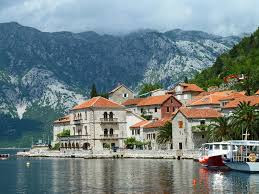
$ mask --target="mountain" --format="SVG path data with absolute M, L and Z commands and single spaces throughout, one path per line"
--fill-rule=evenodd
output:
M 121 82 L 133 89 L 137 88 L 144 82 L 161 82 L 165 87 L 169 87 L 182 80 L 186 76 L 190 78 L 196 73 L 212 65 L 215 61 L 216 57 L 232 48 L 235 44 L 239 42 L 240 38 L 235 36 L 225 37 L 218 36 L 199 31 L 185 31 L 178 29 L 162 33 L 150 30 L 139 31 L 122 36 L 101 35 L 91 31 L 79 33 L 63 32 L 42 32 L 36 29 L 13 22 L 0 24 L 0 111 L 2 115 L 0 122 L 0 139 L 7 144 L 11 139 L 20 138 L 27 134 L 39 134 L 48 131 L 53 120 L 66 112 L 75 104 L 88 97 L 90 86 L 95 83 L 99 92 L 107 92 Z M 32 124 L 16 125 L 21 122 Z
M 223 84 L 224 78 L 230 75 L 237 75 L 239 76 L 243 74 L 245 78 L 244 81 L 236 83 L 232 86 L 232 89 L 243 90 L 247 91 L 247 95 L 251 95 L 256 92 L 259 88 L 259 27 L 254 33 L 249 36 L 245 36 L 241 41 L 230 50 L 219 56 L 216 60 L 214 64 L 210 67 L 197 74 L 192 81 L 194 83 L 206 89 L 211 86 L 219 86 Z

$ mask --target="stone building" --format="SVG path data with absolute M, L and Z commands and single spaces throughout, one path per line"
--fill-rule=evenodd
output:
M 152 96 L 157 96 L 166 95 L 168 91 L 164 89 L 160 88 L 159 89 L 153 90 L 143 94 L 142 94 L 138 96 L 142 98 Z
M 134 92 L 125 86 L 126 85 L 121 84 L 119 85 L 111 91 L 109 93 L 109 100 L 111 100 L 119 104 L 121 104 L 127 100 L 129 99 L 133 99 L 134 97 Z
M 172 135 L 173 149 L 178 150 L 190 150 L 199 148 L 202 144 L 207 142 L 206 135 L 206 126 L 210 124 L 215 118 L 221 117 L 221 113 L 214 109 L 194 109 L 183 107 L 182 107 L 173 115 L 172 120 Z
M 128 110 L 129 110 L 135 113 L 138 113 L 137 104 L 141 102 L 140 101 L 144 100 L 146 98 L 132 98 L 134 99 L 130 99 L 126 101 L 123 103 L 121 104 L 124 105 L 127 109 Z
M 70 116 L 68 115 L 63 117 L 62 117 L 55 121 L 54 120 L 53 127 L 53 137 L 52 146 L 53 146 L 57 143 L 59 142 L 57 138 L 57 135 L 64 131 L 64 130 L 68 130 L 71 131 L 72 129 L 71 130 L 70 120 Z
M 59 141 L 61 145 L 61 148 L 70 149 L 83 149 L 102 150 L 108 147 L 118 147 L 123 148 L 124 146 L 123 140 L 127 137 L 126 126 L 126 112 L 125 107 L 119 104 L 109 100 L 102 97 L 95 97 L 82 103 L 78 105 L 71 109 L 69 116 L 69 124 L 68 121 L 63 125 L 67 126 L 62 128 L 70 130 L 70 137 L 62 137 L 57 139 L 57 134 L 61 132 L 62 127 L 58 128 L 56 125 L 60 125 L 58 123 L 54 123 L 53 134 L 54 134 L 53 141 Z

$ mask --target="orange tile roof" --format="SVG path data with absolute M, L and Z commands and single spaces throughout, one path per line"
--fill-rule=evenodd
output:
M 72 110 L 76 110 L 83 109 L 91 107 L 104 108 L 121 108 L 125 107 L 112 101 L 102 97 L 95 97 L 93 98 L 73 107 Z
M 190 118 L 197 118 L 195 119 L 202 118 L 216 118 L 221 117 L 221 113 L 214 109 L 198 109 L 182 107 L 178 110 L 177 114 L 179 112 L 181 112 L 185 117 Z M 174 119 L 174 116 L 173 117 Z
M 182 83 L 178 84 L 181 85 L 183 87 L 183 91 L 187 91 L 200 92 L 204 92 L 204 90 L 195 84 Z
M 55 121 L 54 122 L 55 124 L 60 123 L 66 123 L 70 122 L 70 116 L 68 115 L 63 117 L 62 117 Z
M 146 106 L 157 105 L 161 105 L 173 95 L 166 94 L 168 95 L 154 96 L 152 96 L 145 98 L 138 103 L 137 106 Z
M 171 118 L 167 117 L 168 118 L 163 118 L 159 120 L 152 121 L 148 124 L 143 127 L 143 129 L 157 128 L 162 127 L 164 126 L 166 122 L 171 121 Z
M 127 106 L 133 105 L 137 105 L 140 101 L 144 99 L 145 98 L 136 98 L 132 99 L 129 99 L 122 103 L 122 105 Z
M 146 120 L 142 120 L 144 121 L 141 121 L 129 127 L 131 128 L 135 129 L 133 128 L 139 128 L 149 123 L 151 121 Z
M 231 100 L 232 100 L 239 98 L 247 96 L 243 93 L 245 92 L 237 92 L 235 93 L 234 93 L 220 99 L 220 101 Z
M 223 91 L 221 92 L 214 92 L 210 93 L 207 95 L 199 95 L 192 99 L 188 101 L 187 105 L 190 106 L 208 105 L 211 104 L 220 104 L 220 100 L 230 96 L 233 95 L 231 98 L 236 95 L 237 96 L 242 96 L 242 94 L 235 94 L 238 92 L 230 91 Z
M 259 96 L 245 96 L 247 97 L 242 97 L 229 102 L 230 103 L 228 103 L 222 108 L 234 108 L 239 107 L 237 106 L 241 103 L 239 102 L 250 102 L 250 105 L 254 106 L 253 105 L 259 106 Z

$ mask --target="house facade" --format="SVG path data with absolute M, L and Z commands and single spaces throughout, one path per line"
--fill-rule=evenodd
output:
M 168 92 L 168 93 L 173 95 L 177 99 L 184 105 L 186 105 L 187 102 L 197 96 L 201 93 L 205 91 L 204 90 L 196 85 L 197 84 L 180 83 L 179 84 L 174 87 L 176 88 L 172 88 L 174 89 Z
M 74 107 L 70 112 L 69 117 L 70 123 L 66 124 L 70 131 L 70 137 L 62 137 L 58 138 L 57 135 L 61 129 L 57 130 L 54 123 L 53 134 L 54 134 L 53 141 L 59 141 L 62 149 L 81 149 L 102 150 L 109 147 L 117 147 L 124 148 L 123 140 L 127 137 L 126 122 L 126 112 L 125 107 L 121 105 L 109 100 L 102 97 L 95 97 Z
M 186 150 L 199 149 L 202 144 L 207 142 L 206 133 L 205 127 L 211 123 L 216 118 L 221 117 L 221 113 L 214 109 L 194 109 L 183 107 L 176 112 L 172 118 L 172 135 L 173 149 L 178 150 Z
M 170 95 L 154 96 L 153 96 L 145 98 L 142 100 L 136 105 L 137 109 L 137 114 L 145 116 L 146 119 L 148 120 L 165 118 L 166 117 L 170 117 L 174 111 L 182 106 L 181 102 L 176 99 L 176 98 L 169 94 Z
M 129 99 L 133 99 L 134 97 L 134 92 L 125 86 L 126 85 L 121 84 L 119 85 L 111 91 L 109 93 L 109 100 L 113 101 L 119 104 L 121 104 L 127 100 Z

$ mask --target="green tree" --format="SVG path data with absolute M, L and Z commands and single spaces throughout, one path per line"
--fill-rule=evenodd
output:
M 220 117 L 215 119 L 214 119 L 212 124 L 208 125 L 210 126 L 208 135 L 209 137 L 209 141 L 223 141 L 231 139 L 232 130 L 232 126 L 230 117 Z
M 149 83 L 145 83 L 143 84 L 142 84 L 139 94 L 139 95 L 144 94 L 157 89 L 162 88 L 163 88 L 162 84 L 160 83 L 153 83 L 155 84 Z
M 170 143 L 172 142 L 172 123 L 168 121 L 169 122 L 166 122 L 164 126 L 159 128 L 158 131 L 157 143 L 161 144 Z
M 91 98 L 98 96 L 97 90 L 95 84 L 93 84 L 91 89 L 91 93 L 90 94 Z
M 259 135 L 259 114 L 257 110 L 256 112 L 256 106 L 254 106 L 250 105 L 250 102 L 240 102 L 240 103 L 236 109 L 235 110 L 234 114 L 232 115 L 233 125 L 235 127 L 235 131 L 236 135 L 240 138 L 240 136 L 241 138 L 243 133 L 250 133 L 250 138 L 253 139 L 258 139 Z
M 188 78 L 186 75 L 184 78 L 184 83 L 189 83 Z
M 57 137 L 69 137 L 70 135 L 70 130 L 68 129 L 69 130 L 64 130 L 64 131 L 58 134 L 57 133 Z

